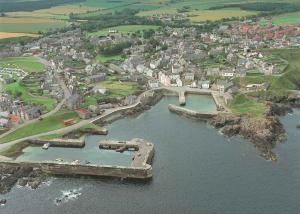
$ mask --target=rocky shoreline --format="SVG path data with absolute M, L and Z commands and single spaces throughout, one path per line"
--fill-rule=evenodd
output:
M 272 150 L 279 143 L 283 143 L 286 139 L 286 133 L 284 128 L 279 119 L 279 116 L 284 116 L 288 113 L 292 113 L 293 112 L 292 108 L 296 106 L 289 103 L 271 103 L 270 101 L 268 110 L 263 117 L 256 118 L 248 115 L 221 114 L 220 114 L 211 119 L 209 122 L 214 128 L 220 129 L 223 134 L 228 137 L 239 135 L 243 137 L 253 143 L 260 153 L 261 156 L 268 160 L 276 161 L 278 157 Z
M 6 165 L 5 163 L 1 163 L 0 166 L 0 194 L 5 194 L 9 192 L 13 187 L 16 183 L 17 184 L 24 187 L 24 186 L 28 186 L 33 189 L 35 189 L 39 187 L 45 180 L 46 179 L 46 175 L 42 173 L 40 169 L 35 168 L 31 167 L 19 166 L 14 167 Z

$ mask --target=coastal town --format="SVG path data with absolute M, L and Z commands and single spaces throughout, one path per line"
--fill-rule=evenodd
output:
M 184 87 L 208 89 L 219 92 L 225 103 L 229 103 L 235 94 L 267 90 L 269 86 L 268 82 L 237 85 L 232 81 L 237 77 L 245 77 L 249 75 L 277 76 L 283 74 L 288 64 L 284 59 L 264 53 L 261 49 L 284 48 L 298 48 L 300 41 L 300 29 L 299 25 L 291 26 L 261 26 L 255 23 L 243 22 L 230 25 L 223 25 L 211 32 L 198 34 L 196 28 L 173 28 L 167 27 L 154 32 L 151 39 L 146 39 L 111 31 L 106 36 L 92 37 L 89 42 L 98 48 L 126 43 L 133 44 L 122 51 L 126 56 L 125 60 L 114 60 L 108 63 L 95 62 L 85 45 L 84 38 L 85 34 L 79 29 L 47 36 L 25 46 L 13 46 L 1 51 L 1 56 L 32 56 L 37 58 L 46 65 L 42 74 L 30 74 L 20 68 L 15 68 L 8 65 L 1 66 L 1 78 L 2 84 L 11 84 L 20 80 L 24 85 L 28 81 L 35 83 L 42 95 L 53 98 L 58 103 L 65 99 L 64 105 L 71 110 L 77 110 L 83 119 L 87 119 L 93 115 L 99 115 L 104 109 L 124 105 L 129 105 L 134 103 L 139 91 L 157 88 L 164 86 L 169 87 Z M 26 103 L 12 94 L 1 91 L 1 127 L 11 129 L 29 120 L 40 118 L 46 110 L 43 106 Z M 98 83 L 111 79 L 117 82 L 131 83 L 136 88 L 131 95 L 115 97 L 117 99 L 98 100 L 91 105 L 85 97 L 109 97 L 110 90 Z M 154 40 L 158 44 L 151 44 Z
M 285 142 L 287 134 L 280 120 L 281 116 L 291 114 L 294 108 L 300 108 L 299 60 L 300 52 L 300 23 L 284 24 L 279 25 L 271 22 L 271 16 L 255 15 L 247 17 L 232 17 L 227 19 L 190 24 L 187 20 L 190 16 L 188 12 L 172 14 L 163 13 L 144 17 L 135 16 L 140 12 L 146 11 L 125 10 L 117 13 L 100 15 L 104 20 L 108 18 L 119 23 L 111 26 L 106 23 L 95 24 L 93 19 L 82 20 L 78 18 L 80 14 L 69 14 L 69 25 L 65 28 L 48 31 L 26 41 L 2 44 L 0 50 L 0 193 L 7 194 L 15 184 L 37 188 L 46 180 L 43 174 L 111 177 L 147 180 L 155 177 L 152 166 L 156 142 L 135 136 L 129 140 L 127 135 L 122 139 L 110 139 L 110 129 L 113 122 L 122 118 L 135 118 L 162 102 L 167 102 L 165 109 L 183 119 L 204 122 L 217 131 L 223 138 L 230 139 L 234 136 L 240 136 L 253 144 L 258 154 L 266 160 L 277 161 L 279 156 L 273 151 L 277 144 Z M 97 145 L 90 146 L 90 136 L 97 138 Z M 121 161 L 110 160 L 109 156 L 115 158 L 116 151 Z M 59 206 L 64 198 L 58 198 L 55 202 Z M 64 156 L 62 150 L 71 152 Z M 123 28 L 132 28 L 137 30 L 128 30 Z M 128 18 L 122 21 L 120 17 Z M 0 201 L 4 205 L 7 201 Z

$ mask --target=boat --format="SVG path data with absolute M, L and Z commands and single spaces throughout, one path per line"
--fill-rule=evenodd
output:
M 79 160 L 75 160 L 71 162 L 72 165 L 76 165 L 80 164 L 80 161 Z
M 300 124 L 295 127 L 300 128 Z
M 51 143 L 46 143 L 42 146 L 42 150 L 43 149 L 47 150 L 49 148 L 50 144 Z

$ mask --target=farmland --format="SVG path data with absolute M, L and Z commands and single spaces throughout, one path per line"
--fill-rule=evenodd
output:
M 0 17 L 0 32 L 21 33 L 36 33 L 40 31 L 44 32 L 52 29 L 64 27 L 68 22 L 70 13 L 78 14 L 79 19 L 84 19 L 88 17 L 106 13 L 110 13 L 128 8 L 141 10 L 140 11 L 137 16 L 152 16 L 156 14 L 175 14 L 184 15 L 193 22 L 213 21 L 225 18 L 249 16 L 257 14 L 259 12 L 242 10 L 238 8 L 229 8 L 218 10 L 207 10 L 214 6 L 221 6 L 226 5 L 229 3 L 241 3 L 237 0 L 211 0 L 213 1 L 199 0 L 173 1 L 161 0 L 143 0 L 139 1 L 129 0 L 120 0 L 116 1 L 104 0 L 100 1 L 96 0 L 87 0 L 82 2 L 75 2 L 57 6 L 46 9 L 35 10 L 31 12 L 23 11 L 5 13 L 6 17 Z M 277 24 L 285 23 L 292 24 L 299 22 L 299 13 L 292 13 L 294 14 L 284 15 L 274 18 L 273 22 Z M 0 37 L 0 39 L 12 37 L 23 36 L 22 34 L 9 34 Z M 286 3 L 300 3 L 300 0 L 290 0 Z M 275 1 L 267 0 L 264 2 L 281 2 L 279 1 Z M 182 8 L 186 11 L 181 12 Z
M 0 32 L 0 39 L 14 38 L 21 37 L 35 37 L 39 36 L 37 34 L 25 33 L 16 33 L 4 32 Z
M 22 18 L 4 17 L 0 17 L 0 28 L 1 32 L 5 32 L 24 33 L 36 33 L 39 31 L 46 31 L 52 28 L 62 27 L 65 25 L 65 21 L 59 20 L 50 19 L 32 18 Z

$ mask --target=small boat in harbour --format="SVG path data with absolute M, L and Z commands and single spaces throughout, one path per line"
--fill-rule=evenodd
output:
M 300 124 L 296 126 L 296 127 L 300 129 Z
M 46 143 L 42 146 L 42 150 L 43 149 L 47 150 L 49 148 L 50 144 L 51 143 Z

